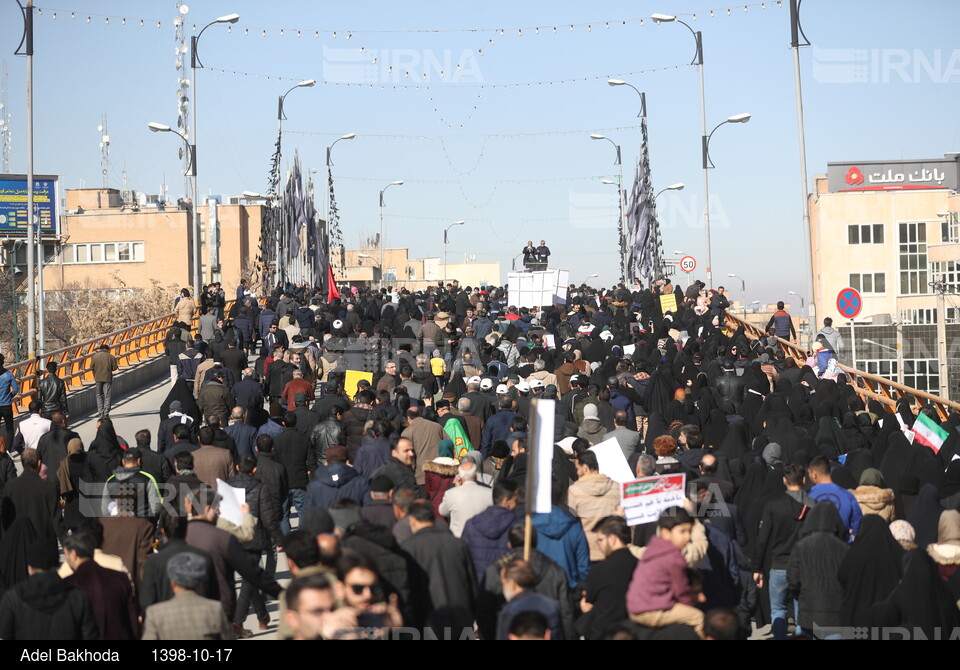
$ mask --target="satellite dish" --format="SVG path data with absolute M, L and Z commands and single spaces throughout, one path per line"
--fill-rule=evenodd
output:
M 97 128 L 98 131 L 101 132 L 103 131 L 103 127 L 102 125 L 98 125 Z
M 180 6 L 179 11 L 181 14 L 185 15 L 189 12 L 189 8 L 188 5 L 184 4 Z

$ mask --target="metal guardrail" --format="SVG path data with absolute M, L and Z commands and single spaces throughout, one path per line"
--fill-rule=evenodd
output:
M 14 365 L 9 366 L 20 386 L 20 398 L 13 403 L 14 414 L 26 412 L 29 404 L 37 394 L 38 371 L 45 368 L 47 361 L 53 360 L 59 364 L 58 374 L 65 382 L 68 394 L 72 391 L 82 388 L 86 382 L 94 382 L 93 373 L 87 361 L 99 350 L 101 345 L 108 344 L 121 369 L 160 355 L 164 355 L 165 336 L 176 319 L 175 313 L 171 313 L 154 319 L 141 322 L 97 337 L 78 344 L 59 349 Z M 197 330 L 199 318 L 198 306 L 191 325 L 191 330 Z M 224 312 L 228 313 L 235 301 L 226 301 Z
M 843 364 L 837 366 L 846 374 L 856 392 L 865 399 L 879 401 L 890 412 L 894 412 L 899 401 L 906 400 L 915 414 L 926 403 L 933 405 L 942 419 L 946 419 L 950 410 L 960 411 L 960 403 L 948 400 L 937 396 Z M 785 355 L 795 358 L 802 366 L 807 362 L 806 350 L 782 338 L 776 338 L 779 348 Z M 742 326 L 749 337 L 756 339 L 766 336 L 764 332 L 755 326 L 727 313 L 726 318 L 728 325 L 735 329 Z

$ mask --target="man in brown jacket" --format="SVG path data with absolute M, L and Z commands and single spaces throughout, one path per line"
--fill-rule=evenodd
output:
M 214 429 L 209 426 L 205 426 L 199 430 L 200 448 L 193 452 L 195 474 L 203 483 L 215 489 L 218 478 L 225 481 L 233 475 L 233 460 L 229 450 L 213 445 L 215 434 Z
M 99 419 L 108 418 L 111 407 L 111 394 L 113 374 L 119 367 L 116 358 L 111 354 L 109 345 L 103 343 L 97 353 L 90 359 L 90 369 L 93 373 L 96 386 L 96 396 Z
M 608 516 L 615 515 L 621 503 L 620 496 L 620 485 L 605 475 L 599 473 L 598 461 L 595 453 L 588 450 L 578 454 L 576 463 L 577 481 L 569 487 L 567 495 L 568 499 L 568 507 L 571 513 L 580 519 L 589 544 L 591 562 L 602 561 L 605 557 L 597 544 L 597 534 L 593 529 L 600 520 Z
M 443 428 L 437 423 L 424 418 L 420 416 L 419 408 L 411 408 L 406 412 L 411 424 L 402 432 L 401 437 L 410 439 L 413 443 L 416 455 L 415 475 L 417 484 L 421 487 L 425 485 L 425 477 L 423 467 L 425 463 L 435 458 L 439 455 L 438 445 L 444 438 Z

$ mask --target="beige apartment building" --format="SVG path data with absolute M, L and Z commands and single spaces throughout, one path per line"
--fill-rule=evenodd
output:
M 441 282 L 458 280 L 462 287 L 471 286 L 498 285 L 502 283 L 499 263 L 450 262 L 445 265 L 442 258 L 411 259 L 407 248 L 383 249 L 383 266 L 381 271 L 379 249 L 375 248 L 344 250 L 343 266 L 335 258 L 333 268 L 338 284 L 342 286 L 371 287 L 388 286 L 405 287 L 413 292 Z
M 58 243 L 52 240 L 45 242 L 44 291 L 59 291 L 74 287 L 95 289 L 144 288 L 153 280 L 185 287 L 191 286 L 190 267 L 192 248 L 192 227 L 190 210 L 178 208 L 175 202 L 161 206 L 151 197 L 145 202 L 125 200 L 119 189 L 67 189 L 65 211 L 61 218 L 61 236 Z M 258 204 L 220 204 L 200 206 L 202 282 L 221 281 L 230 296 L 245 270 L 255 259 L 258 252 L 263 206 Z M 212 264 L 208 242 L 208 220 L 215 221 L 216 255 Z M 17 263 L 26 257 L 22 246 L 18 251 Z
M 936 323 L 944 318 L 950 344 L 960 321 L 960 302 L 952 294 L 960 293 L 960 175 L 960 154 L 950 153 L 939 159 L 829 162 L 827 174 L 815 177 L 816 191 L 809 197 L 816 307 L 819 328 L 824 317 L 830 317 L 848 340 L 848 355 L 856 345 L 856 366 L 868 372 L 903 380 L 908 385 L 943 395 L 948 391 L 944 369 L 958 358 L 950 347 L 945 361 L 939 360 Z M 855 343 L 849 341 L 849 321 L 842 318 L 836 305 L 839 292 L 848 286 L 859 290 L 864 304 L 855 321 Z M 938 281 L 945 282 L 944 316 L 938 314 L 938 293 L 931 284 Z M 950 370 L 950 387 L 956 387 L 960 370 Z

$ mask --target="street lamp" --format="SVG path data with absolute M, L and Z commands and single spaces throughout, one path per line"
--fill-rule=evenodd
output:
M 685 183 L 677 183 L 669 186 L 659 191 L 654 197 L 654 203 L 659 196 L 659 195 L 666 191 L 679 191 L 685 188 Z
M 619 213 L 618 228 L 618 233 L 620 253 L 620 281 L 624 282 L 626 277 L 625 258 L 625 239 L 623 231 L 624 224 L 623 181 L 623 176 L 621 158 L 621 147 L 617 143 L 601 134 L 590 134 L 591 140 L 605 140 L 610 142 L 615 147 L 616 153 L 615 165 L 618 167 L 618 209 Z M 607 184 L 614 183 L 609 180 L 602 180 L 602 183 Z
M 702 141 L 702 166 L 704 175 L 705 193 L 705 207 L 704 212 L 706 247 L 707 258 L 706 269 L 708 288 L 712 288 L 712 253 L 709 206 L 708 176 L 708 170 L 715 167 L 709 157 L 709 146 L 710 140 L 718 128 L 729 123 L 747 123 L 752 115 L 746 112 L 729 117 L 714 128 L 708 135 L 704 135 Z
M 332 165 L 331 155 L 333 147 L 341 140 L 351 140 L 356 137 L 356 133 L 348 133 L 341 136 L 326 148 L 326 168 L 327 184 L 325 189 L 324 208 L 324 224 L 327 229 L 324 237 L 327 241 L 328 249 L 327 247 L 328 262 L 330 262 L 329 255 L 329 242 L 330 236 L 329 232 L 330 218 L 330 193 L 332 177 L 331 170 Z
M 288 94 L 298 88 L 305 87 L 313 87 L 317 82 L 312 79 L 304 80 L 292 87 L 279 97 L 278 102 L 278 136 L 276 150 L 273 179 L 272 178 L 271 188 L 278 186 L 280 179 L 280 167 L 282 136 L 282 121 L 286 119 L 284 111 L 284 101 Z
M 740 277 L 736 274 L 732 273 L 728 273 L 728 277 L 732 278 L 736 278 L 740 280 L 741 282 L 741 291 L 744 296 L 745 294 L 745 280 L 741 277 Z
M 197 69 L 204 69 L 198 54 L 198 45 L 204 31 L 212 25 L 228 23 L 235 24 L 240 19 L 240 14 L 232 13 L 218 18 L 204 26 L 197 35 L 191 37 L 191 83 L 193 91 L 192 120 L 192 145 L 191 164 L 194 182 L 193 225 L 193 277 L 194 299 L 199 300 L 201 284 L 200 273 L 201 269 L 200 248 L 200 192 L 196 152 L 198 132 L 198 118 Z M 212 264 L 208 268 L 208 272 L 212 273 Z
M 586 285 L 587 281 L 590 279 L 598 277 L 598 273 L 593 273 L 588 276 L 582 283 L 582 285 Z
M 384 214 L 384 193 L 390 186 L 397 185 L 403 185 L 404 180 L 395 180 L 380 190 L 379 195 L 380 220 L 379 251 L 380 277 L 380 284 L 379 288 L 383 289 L 383 260 L 384 238 L 384 228 L 383 224 Z
M 703 67 L 703 47 L 702 32 L 694 31 L 691 26 L 674 15 L 655 13 L 650 18 L 656 23 L 678 23 L 686 27 L 695 38 L 695 53 L 691 64 L 697 66 L 699 77 L 699 89 L 701 120 L 701 134 L 704 139 L 707 135 L 706 128 L 705 93 Z M 704 215 L 706 235 L 707 257 L 706 271 L 708 288 L 712 289 L 712 269 L 711 265 L 712 257 L 710 249 L 709 206 L 709 185 L 707 169 L 703 169 L 703 174 L 705 203 L 704 208 Z
M 455 226 L 465 225 L 465 220 L 458 220 L 449 225 L 444 231 L 444 283 L 448 282 L 447 281 L 447 263 L 448 241 L 448 233 L 451 228 Z
M 800 296 L 800 294 L 794 291 L 788 291 L 788 294 L 791 295 L 798 297 L 801 301 L 801 309 L 804 309 L 805 303 L 803 296 Z
M 645 93 L 640 91 L 634 86 L 623 80 L 609 78 L 607 81 L 608 85 L 616 87 L 617 86 L 627 86 L 633 89 L 640 96 L 641 104 L 641 108 L 637 118 L 646 118 L 646 110 Z
M 185 176 L 196 177 L 196 166 L 195 162 L 196 154 L 196 146 L 190 142 L 184 135 L 177 131 L 166 125 L 154 122 L 147 123 L 150 132 L 172 132 L 183 140 L 187 148 L 189 160 L 187 168 L 184 173 Z

